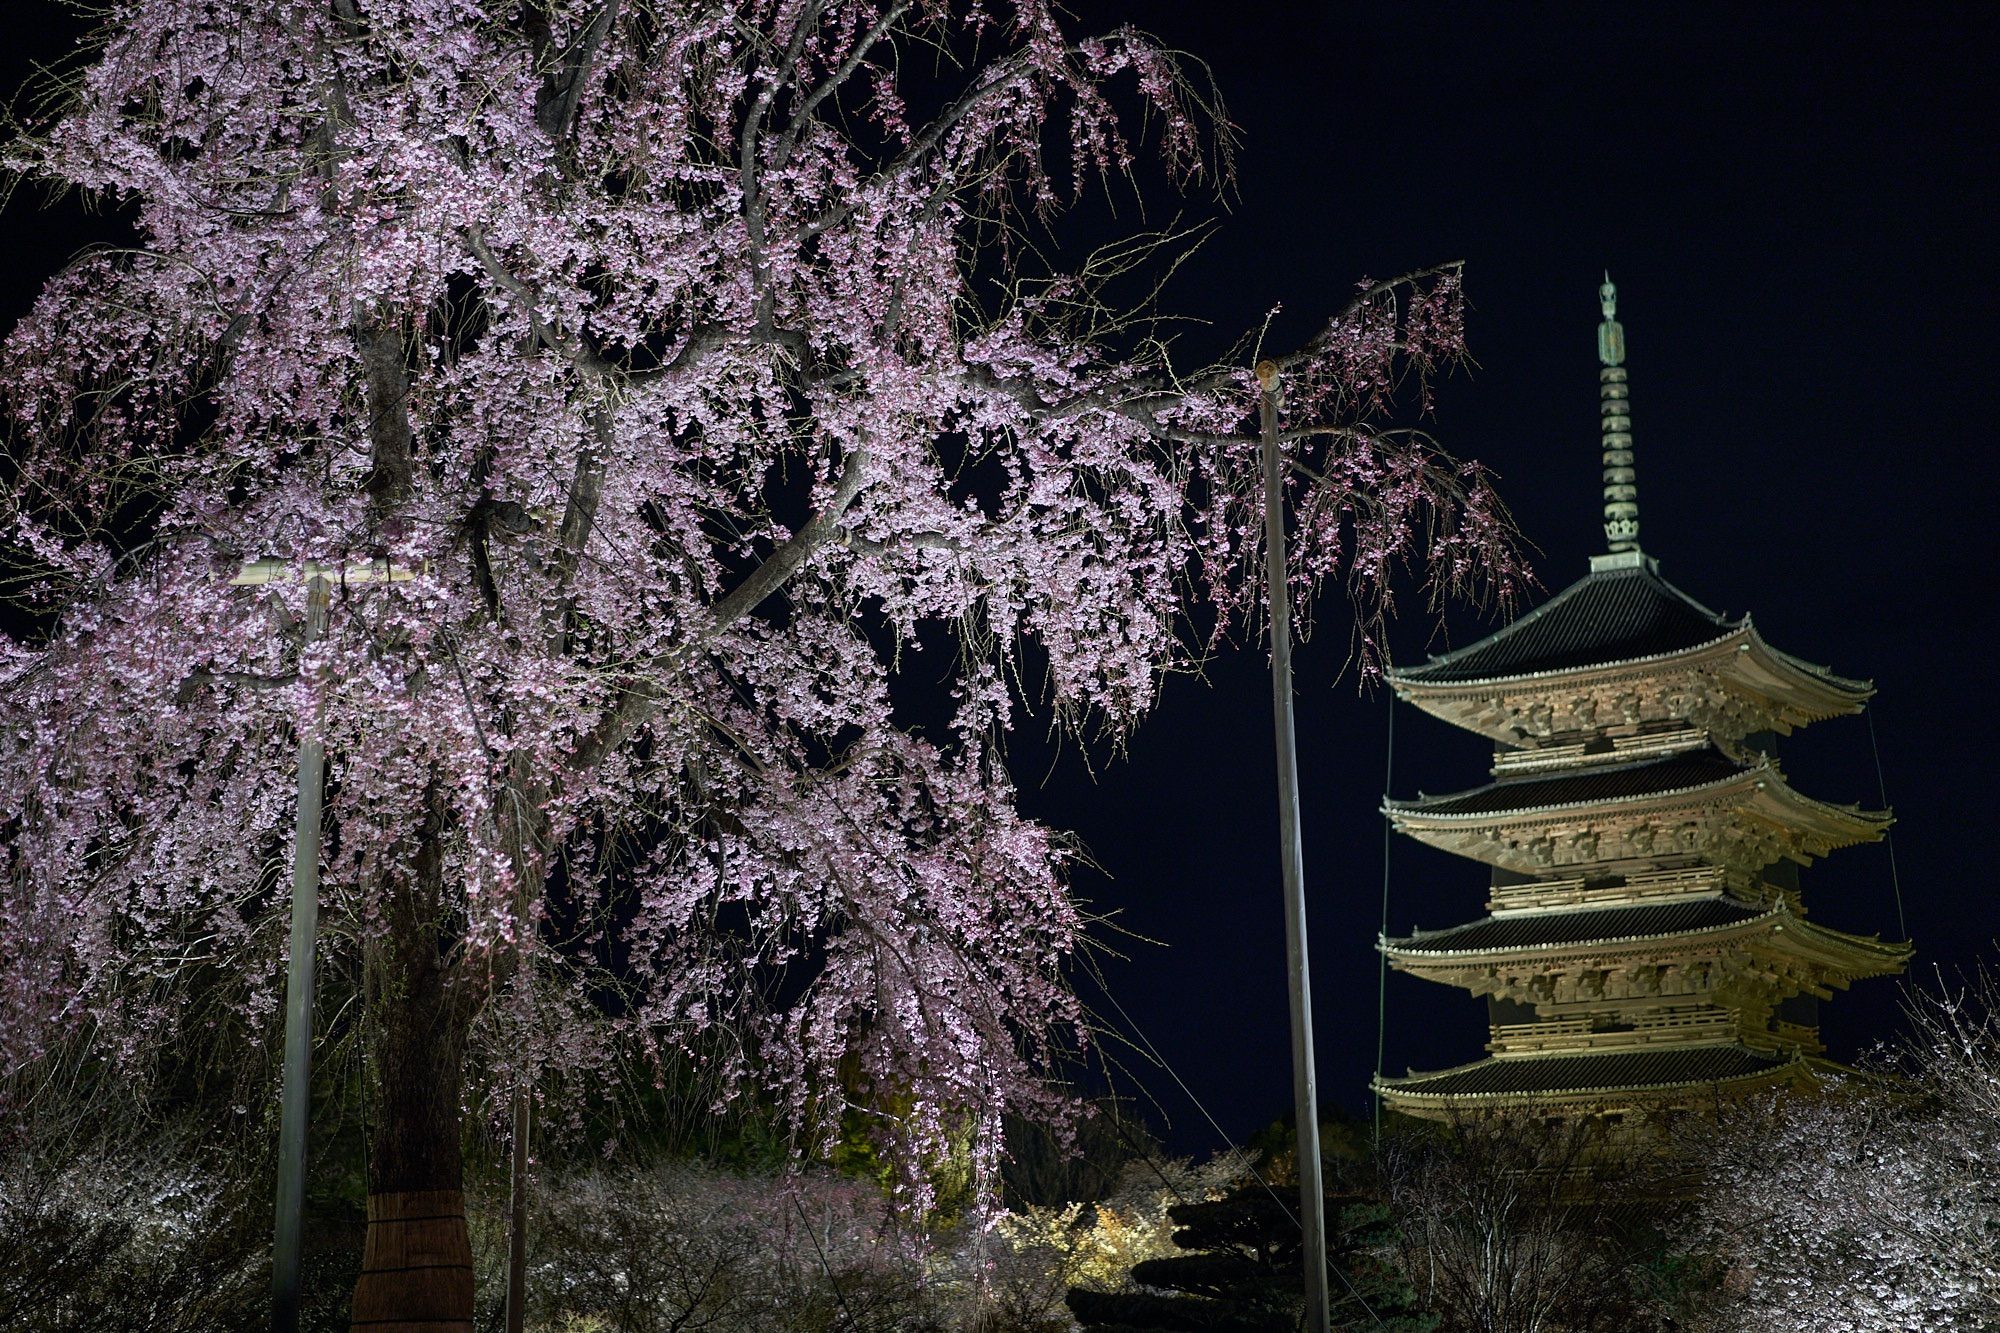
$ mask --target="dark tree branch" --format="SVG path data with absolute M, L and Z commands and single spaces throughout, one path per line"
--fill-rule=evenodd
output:
M 877 558 L 912 549 L 941 550 L 962 553 L 967 549 L 964 543 L 947 534 L 927 531 L 903 535 L 888 541 L 879 541 L 842 529 L 837 533 L 843 545 L 857 554 Z
M 766 260 L 766 217 L 757 168 L 757 143 L 772 106 L 781 91 L 790 84 L 811 32 L 815 29 L 822 5 L 816 0 L 797 19 L 791 42 L 778 68 L 773 70 L 740 128 L 738 147 L 738 176 L 756 303 L 758 331 L 769 331 L 775 316 L 775 294 L 771 288 Z
M 377 529 L 410 499 L 414 489 L 413 433 L 408 412 L 408 387 L 405 340 L 400 325 L 390 312 L 380 311 L 367 318 L 357 332 L 363 363 L 366 388 L 365 394 L 372 465 L 365 484 L 371 499 Z
M 908 0 L 887 7 L 872 27 L 858 39 L 838 67 L 802 99 L 780 136 L 772 158 L 774 167 L 783 168 L 820 105 L 850 79 L 859 68 L 869 51 L 887 35 L 909 10 Z
M 579 451 L 558 534 L 553 574 L 557 588 L 567 594 L 592 531 L 601 499 L 606 464 L 615 443 L 614 424 L 610 407 L 601 404 L 592 411 L 590 419 L 594 443 Z
M 841 539 L 840 520 L 852 506 L 868 476 L 868 455 L 864 448 L 849 453 L 832 494 L 813 518 L 781 544 L 729 594 L 711 606 L 708 624 L 672 655 L 681 662 L 690 658 L 784 586 L 812 556 L 828 544 Z M 660 699 L 652 682 L 644 672 L 627 677 L 618 703 L 568 759 L 571 772 L 586 772 L 598 765 L 652 715 Z
M 964 93 L 912 139 L 903 151 L 869 178 L 869 182 L 849 192 L 846 202 L 806 224 L 800 233 L 800 240 L 809 240 L 840 224 L 853 214 L 870 192 L 869 185 L 888 179 L 913 179 L 917 174 L 917 165 L 940 144 L 947 134 L 984 102 L 996 94 L 1013 86 L 1015 77 L 1028 69 L 1027 53 L 1020 52 L 989 67 L 988 77 Z
M 674 376 L 697 364 L 712 352 L 731 346 L 776 346 L 789 351 L 807 368 L 814 360 L 808 339 L 796 331 L 775 327 L 740 333 L 721 323 L 696 324 L 673 357 L 655 366 L 635 369 L 609 360 L 542 314 L 536 292 L 500 262 L 476 226 L 466 231 L 466 245 L 492 282 L 499 287 L 527 320 L 532 334 L 543 347 L 569 361 L 577 370 L 615 392 Z
M 537 99 L 535 116 L 537 124 L 552 140 L 559 140 L 567 135 L 573 123 L 596 58 L 617 17 L 620 0 L 605 0 L 583 31 L 548 71 Z
M 848 454 L 832 495 L 811 520 L 772 552 L 737 588 L 713 606 L 707 637 L 711 640 L 742 618 L 788 582 L 805 562 L 839 533 L 839 521 L 851 507 L 868 475 L 868 455 L 865 449 L 857 449 Z

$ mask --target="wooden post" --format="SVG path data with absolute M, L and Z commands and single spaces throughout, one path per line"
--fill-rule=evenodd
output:
M 1319 1143 L 1293 700 L 1283 481 L 1276 429 L 1279 368 L 1269 360 L 1258 363 L 1265 503 L 1266 568 L 1271 640 L 1274 723 L 1279 784 L 1279 816 L 1289 978 L 1298 1166 L 1308 1333 L 1330 1333 L 1321 1153 Z

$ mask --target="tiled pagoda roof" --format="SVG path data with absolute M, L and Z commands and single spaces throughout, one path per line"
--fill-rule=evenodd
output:
M 1589 804 L 1696 789 L 1732 780 L 1752 770 L 1715 750 L 1707 747 L 1647 761 L 1599 766 L 1564 773 L 1502 779 L 1468 791 L 1437 796 L 1421 796 L 1414 801 L 1387 801 L 1388 809 L 1439 816 L 1499 814 L 1550 807 Z
M 1700 646 L 1729 634 L 1742 624 L 1709 610 L 1661 578 L 1648 562 L 1637 567 L 1593 572 L 1485 639 L 1395 674 L 1411 681 L 1443 683 L 1512 677 L 1662 655 Z
M 1659 576 L 1655 562 L 1649 559 L 1628 567 L 1595 570 L 1488 637 L 1419 665 L 1390 672 L 1396 683 L 1415 686 L 1442 686 L 1492 680 L 1505 680 L 1669 656 L 1713 644 L 1747 628 L 1748 616 L 1732 619 L 1710 610 Z M 1842 693 L 1867 694 L 1867 684 L 1772 650 L 1784 663 Z
M 1406 953 L 1452 953 L 1479 950 L 1500 950 L 1652 938 L 1733 925 L 1769 914 L 1770 909 L 1713 897 L 1609 908 L 1489 916 L 1457 927 L 1417 932 L 1410 937 L 1386 941 L 1390 949 Z
M 1668 1090 L 1771 1075 L 1799 1061 L 1794 1054 L 1759 1052 L 1731 1044 L 1649 1050 L 1534 1057 L 1491 1057 L 1456 1069 L 1378 1081 L 1383 1090 L 1395 1095 L 1444 1098 L 1499 1097 L 1621 1090 Z

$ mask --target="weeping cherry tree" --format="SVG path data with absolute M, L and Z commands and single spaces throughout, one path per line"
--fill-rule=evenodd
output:
M 1044 267 L 1037 235 L 1087 187 L 1145 177 L 1208 190 L 1227 169 L 1228 130 L 1198 66 L 1131 30 L 1084 38 L 1045 0 L 149 0 L 110 0 L 90 50 L 3 150 L 15 185 L 75 194 L 131 219 L 132 244 L 86 251 L 54 277 L 3 345 L 0 537 L 20 629 L 0 643 L 0 1060 L 16 1069 L 81 1030 L 111 1059 L 137 1060 L 181 1030 L 194 973 L 228 973 L 240 1012 L 260 1022 L 281 999 L 284 883 L 301 735 L 325 743 L 324 947 L 356 950 L 369 1037 L 370 1217 L 462 1190 L 462 1119 L 478 1079 L 633 1050 L 700 1062 L 728 1091 L 768 1099 L 810 1151 L 859 1112 L 922 1207 L 927 1162 L 955 1135 L 990 1180 L 1003 1114 L 1062 1115 L 1049 1064 L 1084 1028 L 1064 973 L 1082 938 L 1062 834 L 1019 813 L 1003 743 L 1027 711 L 1113 743 L 1154 704 L 1161 675 L 1255 624 L 1261 551 L 1256 382 L 1244 365 L 1178 366 L 1118 281 L 1161 276 L 1171 256 L 1144 244 Z M 1520 576 L 1505 514 L 1481 473 L 1390 418 L 1394 400 L 1461 354 L 1459 271 L 1450 266 L 1370 284 L 1281 364 L 1295 598 L 1333 582 L 1353 595 L 1365 657 L 1399 566 L 1438 596 L 1504 591 Z M 434 1274 L 367 1270 L 358 1293 L 381 1318 L 469 1320 L 470 1297 Z M 334 571 L 326 630 L 307 641 L 305 571 Z M 948 704 L 913 720 L 904 687 L 949 673 Z M 249 589 L 230 578 L 257 559 L 293 574 Z M 496 1062 L 472 1058 L 486 1030 L 510 1033 Z

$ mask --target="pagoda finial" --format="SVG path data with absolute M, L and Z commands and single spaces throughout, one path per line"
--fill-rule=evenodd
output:
M 1604 529 L 1611 554 L 1640 551 L 1638 509 L 1623 330 L 1616 318 L 1617 292 L 1607 272 L 1599 293 L 1603 317 L 1598 329 L 1604 510 Z

